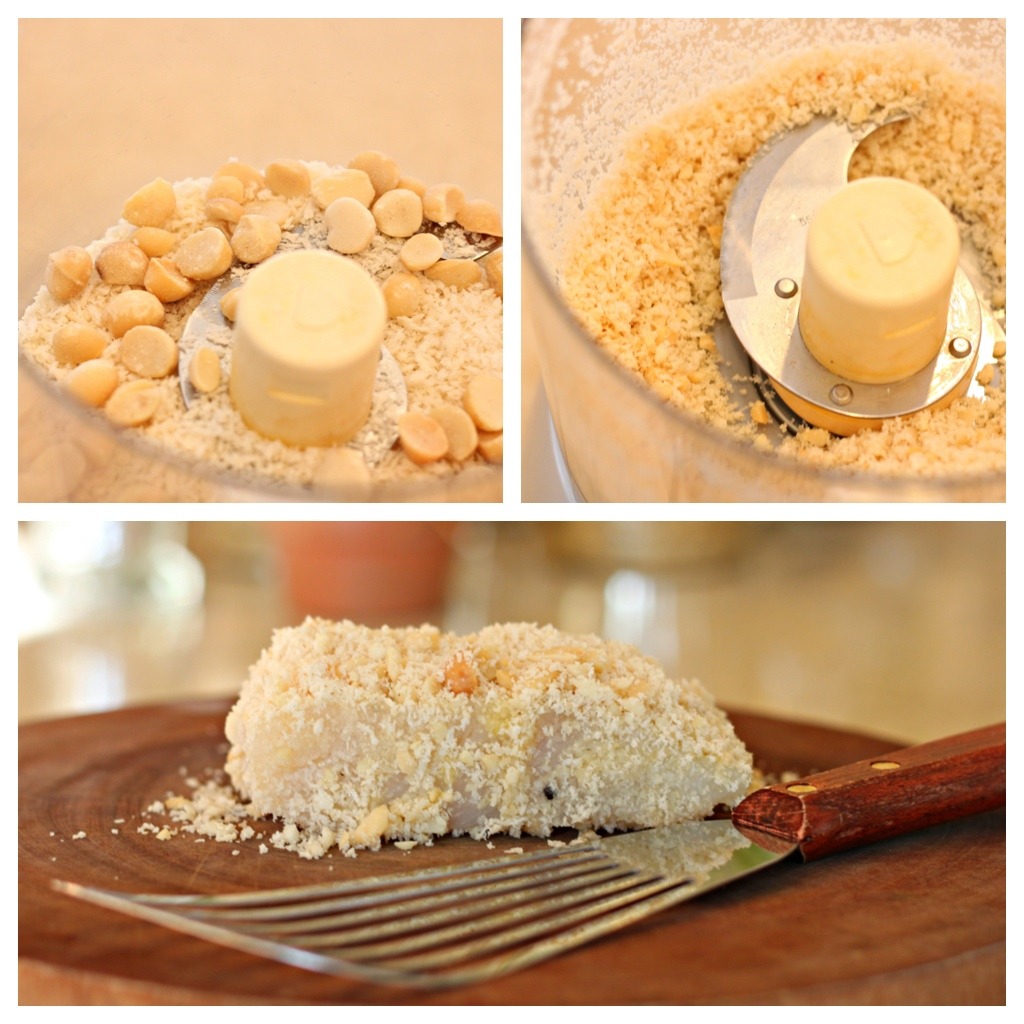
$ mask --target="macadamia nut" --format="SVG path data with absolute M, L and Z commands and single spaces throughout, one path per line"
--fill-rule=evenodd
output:
M 472 419 L 465 410 L 454 405 L 444 405 L 431 411 L 430 416 L 439 422 L 445 433 L 448 444 L 447 456 L 456 461 L 463 461 L 473 455 L 478 445 L 478 432 Z
M 158 178 L 138 190 L 125 202 L 122 212 L 124 219 L 136 226 L 162 227 L 174 215 L 176 208 L 176 197 L 172 185 L 164 179 Z
M 176 235 L 172 232 L 162 228 L 154 227 L 140 227 L 132 234 L 131 238 L 147 256 L 152 258 L 166 256 L 173 249 L 177 241 Z
M 409 238 L 402 247 L 399 253 L 399 260 L 411 271 L 423 271 L 435 264 L 443 256 L 443 244 L 439 238 L 429 233 L 419 233 Z
M 440 260 L 424 272 L 424 276 L 432 280 L 438 281 L 450 287 L 463 289 L 483 282 L 484 272 L 475 261 L 467 259 Z
M 119 353 L 120 362 L 132 372 L 143 377 L 158 379 L 168 376 L 178 365 L 178 347 L 169 334 L 161 328 L 147 325 L 139 325 L 128 330 L 122 338 Z
M 226 197 L 217 197 L 208 199 L 203 212 L 210 221 L 221 221 L 232 225 L 237 223 L 243 214 L 243 207 L 241 203 L 234 199 Z
M 304 164 L 296 160 L 277 160 L 266 166 L 264 174 L 267 186 L 270 190 L 276 194 L 291 198 L 306 195 L 310 190 L 310 173 Z
M 478 450 L 489 463 L 503 463 L 503 432 L 479 432 Z
M 328 228 L 327 242 L 330 248 L 340 253 L 349 255 L 361 252 L 369 246 L 376 233 L 376 224 L 373 214 L 357 199 L 350 197 L 342 197 L 333 201 L 325 213 L 325 222 Z
M 245 199 L 245 186 L 239 178 L 232 176 L 221 176 L 213 178 L 206 194 L 208 201 L 221 198 L 229 199 L 239 204 L 243 203 Z
M 450 183 L 443 183 L 428 187 L 423 196 L 423 206 L 424 216 L 429 220 L 442 226 L 454 222 L 458 211 L 465 201 L 464 191 L 458 186 Z
M 463 405 L 479 430 L 489 432 L 503 431 L 503 387 L 501 377 L 487 373 L 480 373 L 470 380 L 463 395 Z
M 143 250 L 132 241 L 116 241 L 105 246 L 96 259 L 96 268 L 99 275 L 105 283 L 113 285 L 129 285 L 133 287 L 142 286 L 150 259 Z
M 222 377 L 222 370 L 220 360 L 215 350 L 207 346 L 200 346 L 195 351 L 189 364 L 188 373 L 189 380 L 196 391 L 206 394 L 214 392 L 220 384 Z
M 413 274 L 400 272 L 393 275 L 385 281 L 382 288 L 389 317 L 410 316 L 417 312 L 425 298 L 425 290 L 421 281 Z
M 168 258 L 154 258 L 149 261 L 143 283 L 146 290 L 153 294 L 163 303 L 171 303 L 186 297 L 194 291 L 196 283 L 183 275 L 173 261 Z
M 91 256 L 83 247 L 69 246 L 49 255 L 44 280 L 46 286 L 55 300 L 63 302 L 75 297 L 83 291 L 91 275 L 93 264 Z
M 219 302 L 220 309 L 225 318 L 232 322 L 236 319 L 238 303 L 241 292 L 241 286 L 231 289 L 223 294 Z
M 261 172 L 251 165 L 237 161 L 230 161 L 220 167 L 214 176 L 215 178 L 226 177 L 234 177 L 242 183 L 246 196 L 253 197 L 259 191 L 265 187 L 265 181 Z
M 373 185 L 375 195 L 379 196 L 388 191 L 397 188 L 401 175 L 397 164 L 393 159 L 378 151 L 364 151 L 352 159 L 349 163 L 348 168 L 362 170 L 367 174 Z
M 233 261 L 233 251 L 225 235 L 215 227 L 208 227 L 190 235 L 180 245 L 174 255 L 174 262 L 182 273 L 191 279 L 202 281 L 215 279 L 229 269 Z
M 439 422 L 431 417 L 418 412 L 409 412 L 402 415 L 398 421 L 399 440 L 407 456 L 418 465 L 424 465 L 435 462 L 444 457 L 448 449 L 447 435 Z
M 231 247 L 236 257 L 242 262 L 248 264 L 260 263 L 274 253 L 280 243 L 282 235 L 281 228 L 275 220 L 260 214 L 246 214 L 239 221 L 231 240 Z
M 479 261 L 485 273 L 487 284 L 499 297 L 503 297 L 503 250 L 499 248 Z
M 106 327 L 115 338 L 120 338 L 132 327 L 139 325 L 163 326 L 165 318 L 165 310 L 161 301 L 148 291 L 133 289 L 115 295 L 108 303 L 105 312 Z
M 383 193 L 371 208 L 377 227 L 382 233 L 391 237 L 408 238 L 417 232 L 423 221 L 423 210 L 421 198 L 414 192 L 397 188 Z
M 363 170 L 347 169 L 320 178 L 312 186 L 311 190 L 314 200 L 320 208 L 325 210 L 336 200 L 345 197 L 355 199 L 369 210 L 374 198 L 374 187 L 369 177 Z
M 119 379 L 117 368 L 111 361 L 104 359 L 92 359 L 82 363 L 69 373 L 63 383 L 68 392 L 80 401 L 94 408 L 102 407 L 118 385 Z
M 470 200 L 461 206 L 456 217 L 456 222 L 467 231 L 501 237 L 502 233 L 502 223 L 500 211 L 493 204 L 483 200 Z
M 54 334 L 51 341 L 53 353 L 56 359 L 63 363 L 77 365 L 92 359 L 98 359 L 103 353 L 111 339 L 105 331 L 91 325 L 72 323 L 59 328 Z
M 160 405 L 160 389 L 151 380 L 135 380 L 119 385 L 105 404 L 106 415 L 111 422 L 120 427 L 138 426 L 152 419 Z
M 353 448 L 344 447 L 326 449 L 322 460 L 316 469 L 312 481 L 314 489 L 322 491 L 343 491 L 351 498 L 358 499 L 367 497 L 370 493 L 372 482 L 371 472 L 362 454 Z

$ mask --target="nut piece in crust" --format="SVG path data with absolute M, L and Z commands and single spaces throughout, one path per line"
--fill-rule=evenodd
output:
M 195 283 L 183 275 L 171 259 L 158 257 L 150 259 L 143 282 L 145 289 L 154 295 L 163 303 L 175 302 L 191 294 L 195 289 Z
M 89 360 L 100 358 L 111 339 L 107 333 L 99 328 L 87 324 L 71 323 L 59 328 L 54 334 L 51 341 L 54 357 L 62 363 L 77 365 Z
M 150 420 L 158 409 L 160 402 L 160 390 L 152 381 L 141 379 L 121 384 L 108 399 L 105 408 L 105 412 L 112 423 L 122 427 L 137 426 Z
M 484 277 L 484 273 L 478 264 L 472 260 L 466 259 L 442 259 L 424 271 L 424 276 L 460 290 L 482 283 Z
M 480 431 L 498 432 L 503 430 L 503 387 L 501 377 L 488 373 L 480 373 L 471 379 L 463 395 L 463 405 Z
M 459 186 L 449 183 L 442 183 L 428 187 L 423 196 L 423 205 L 424 215 L 428 220 L 441 225 L 446 225 L 455 221 L 458 211 L 465 202 L 465 193 Z
M 394 274 L 384 282 L 382 289 L 389 317 L 410 316 L 417 312 L 421 305 L 425 296 L 425 291 L 421 281 L 415 275 L 403 272 L 399 272 Z
M 110 360 L 98 358 L 83 362 L 68 374 L 64 381 L 65 388 L 80 401 L 95 408 L 102 407 L 118 385 L 119 377 L 116 367 Z
M 444 668 L 444 684 L 451 692 L 471 694 L 476 690 L 479 684 L 479 678 L 473 666 L 461 655 L 456 655 Z
M 454 405 L 445 405 L 432 410 L 430 415 L 440 423 L 448 440 L 448 458 L 461 462 L 473 455 L 478 443 L 478 433 L 476 427 L 468 413 L 463 409 Z

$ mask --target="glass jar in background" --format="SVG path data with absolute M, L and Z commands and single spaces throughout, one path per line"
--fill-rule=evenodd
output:
M 455 524 L 430 522 L 267 523 L 267 536 L 276 553 L 286 593 L 296 614 L 351 620 L 368 625 L 413 625 L 428 621 L 440 622 L 443 615 Z

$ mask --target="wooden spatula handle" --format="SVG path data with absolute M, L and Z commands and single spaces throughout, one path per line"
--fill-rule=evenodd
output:
M 758 841 L 763 836 L 798 845 L 805 861 L 1005 805 L 1005 727 L 1003 723 L 877 757 L 757 791 L 739 804 L 733 812 L 733 821 L 738 829 Z

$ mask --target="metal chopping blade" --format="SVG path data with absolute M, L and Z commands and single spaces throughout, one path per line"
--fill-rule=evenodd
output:
M 792 411 L 782 412 L 787 396 L 777 397 L 780 388 L 825 417 L 833 416 L 851 424 L 869 423 L 918 411 L 948 395 L 965 391 L 983 348 L 991 349 L 992 329 L 985 330 L 986 312 L 967 273 L 957 270 L 943 347 L 931 364 L 901 382 L 879 385 L 848 381 L 823 367 L 809 352 L 800 335 L 798 316 L 800 284 L 804 269 L 807 229 L 815 209 L 847 183 L 850 160 L 859 143 L 881 126 L 910 116 L 900 115 L 852 126 L 820 116 L 772 140 L 758 153 L 734 190 L 724 222 L 720 257 L 722 298 L 729 321 L 715 336 L 724 335 L 726 352 L 732 332 L 750 358 L 759 391 L 774 415 L 792 429 L 803 423 Z

